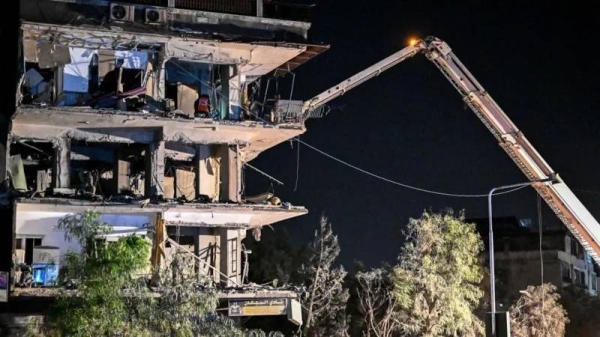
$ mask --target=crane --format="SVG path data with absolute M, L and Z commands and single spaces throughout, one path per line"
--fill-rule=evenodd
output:
M 600 265 L 600 225 L 567 185 L 535 149 L 523 134 L 457 57 L 447 43 L 437 37 L 429 37 L 422 40 L 412 40 L 410 45 L 312 98 L 303 103 L 302 111 L 305 117 L 310 117 L 314 111 L 328 102 L 396 65 L 418 54 L 424 54 L 444 75 L 459 93 L 464 101 L 472 110 L 494 136 L 500 145 L 530 181 L 532 185 L 552 210 L 565 225 L 593 259 Z

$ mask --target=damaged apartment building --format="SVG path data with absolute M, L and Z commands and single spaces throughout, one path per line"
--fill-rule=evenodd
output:
M 30 265 L 41 264 L 51 258 L 59 263 L 66 251 L 79 249 L 75 243 L 64 241 L 64 234 L 57 229 L 57 221 L 66 215 L 94 211 L 102 213 L 102 220 L 114 228 L 108 239 L 134 233 L 147 236 L 153 241 L 155 251 L 165 252 L 161 260 L 167 259 L 171 248 L 179 246 L 198 257 L 200 269 L 224 288 L 236 290 L 221 293 L 225 304 L 229 303 L 231 315 L 245 316 L 244 299 L 273 299 L 290 307 L 297 297 L 296 292 L 278 289 L 263 290 L 249 286 L 245 277 L 243 239 L 251 234 L 259 239 L 261 227 L 308 213 L 306 209 L 281 200 L 271 194 L 248 196 L 244 194 L 244 169 L 253 168 L 249 162 L 268 149 L 305 132 L 305 119 L 298 102 L 276 91 L 273 83 L 329 47 L 307 43 L 310 6 L 259 0 L 143 0 L 132 1 L 56 0 L 21 0 L 21 74 L 17 96 L 18 105 L 10 127 L 8 160 L 10 205 L 14 210 L 14 252 L 20 262 Z M 268 314 L 284 314 L 286 308 L 264 310 Z M 152 263 L 161 263 L 156 253 Z

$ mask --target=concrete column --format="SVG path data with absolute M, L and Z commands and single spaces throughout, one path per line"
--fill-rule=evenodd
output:
M 200 195 L 208 196 L 213 201 L 218 201 L 220 198 L 220 192 L 221 188 L 220 184 L 221 168 L 221 161 L 216 159 L 218 158 L 218 148 L 224 145 L 199 145 L 195 147 L 196 155 L 194 159 L 194 167 L 196 171 L 195 188 L 196 186 L 196 196 L 200 198 Z
M 235 196 L 233 200 L 237 202 L 241 202 L 242 198 L 242 174 L 243 164 L 241 160 L 239 144 L 235 144 L 233 150 L 233 157 L 229 160 L 234 162 L 233 169 L 234 169 L 233 174 L 235 181 L 232 192 Z
M 262 17 L 264 16 L 263 1 L 264 0 L 256 0 L 257 13 L 257 17 Z
M 197 145 L 195 149 L 196 155 L 193 160 L 196 176 L 195 180 L 196 192 L 196 198 L 199 198 L 202 193 L 202 173 L 204 164 L 204 160 L 206 160 L 206 152 L 209 152 L 204 149 L 208 146 L 204 145 Z
M 60 138 L 54 142 L 54 149 L 53 166 L 52 170 L 53 176 L 52 182 L 54 188 L 70 188 L 70 175 L 71 171 L 70 162 L 70 140 L 67 138 Z
M 113 166 L 113 181 L 115 193 L 120 193 L 125 190 L 126 191 L 130 191 L 130 171 L 131 163 L 126 160 L 126 156 L 127 154 L 125 150 L 120 148 L 115 151 Z
M 241 160 L 238 154 L 239 145 L 234 145 L 230 146 L 224 145 L 219 147 L 217 154 L 221 159 L 221 187 L 220 194 L 222 200 L 237 202 L 241 200 L 240 191 L 241 193 Z
M 198 257 L 200 256 L 201 243 L 200 236 L 200 232 L 199 228 L 195 228 L 194 239 L 194 255 Z M 200 277 L 199 272 L 203 267 L 203 263 L 200 261 L 195 260 L 195 271 L 199 278 Z
M 158 94 L 158 99 L 164 99 L 165 97 L 166 90 L 165 85 L 166 74 L 165 67 L 168 60 L 167 56 L 166 58 L 163 51 L 159 56 L 158 61 L 159 67 L 157 71 L 157 76 L 155 85 L 157 86 Z
M 163 189 L 164 183 L 165 157 L 165 141 L 156 141 L 149 144 L 145 159 L 146 161 L 146 166 L 145 189 L 146 197 L 150 197 L 156 195 L 164 195 Z
M 64 68 L 62 67 L 57 67 L 53 69 L 55 69 L 54 78 L 55 84 L 53 87 L 54 92 L 53 93 L 53 101 L 56 105 L 60 102 L 63 97 L 64 75 Z

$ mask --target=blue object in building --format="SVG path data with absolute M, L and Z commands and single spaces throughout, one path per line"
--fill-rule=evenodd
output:
M 58 269 L 59 269 L 57 264 L 32 264 L 33 274 L 33 283 L 37 285 L 46 286 L 52 286 L 57 284 L 58 274 Z

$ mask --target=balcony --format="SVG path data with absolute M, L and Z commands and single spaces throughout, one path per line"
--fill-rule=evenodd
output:
M 147 34 L 116 33 L 102 28 L 82 28 L 26 22 L 22 24 L 25 66 L 20 88 L 21 101 L 13 122 L 12 136 L 16 138 L 43 142 L 66 136 L 71 139 L 94 142 L 147 144 L 152 141 L 176 142 L 188 145 L 218 143 L 239 145 L 245 161 L 251 160 L 263 151 L 305 132 L 303 117 L 296 101 L 279 101 L 272 92 L 267 97 L 261 93 L 256 79 L 269 74 L 283 74 L 324 51 L 329 47 L 294 44 L 246 43 L 225 42 Z M 115 39 L 123 39 L 123 47 L 130 41 L 143 41 L 148 46 L 142 51 L 127 49 L 114 50 L 108 45 Z M 201 95 L 208 96 L 209 112 L 202 114 L 197 109 Z M 195 59 L 196 55 L 211 55 L 211 60 Z M 219 81 L 232 73 L 236 74 L 228 81 Z
M 44 143 L 65 136 L 72 140 L 94 143 L 117 144 L 148 144 L 154 141 L 164 141 L 170 143 L 177 143 L 184 147 L 196 144 L 236 144 L 240 146 L 240 154 L 246 163 L 255 158 L 261 153 L 281 143 L 304 133 L 306 130 L 302 124 L 286 124 L 272 125 L 266 122 L 253 120 L 237 121 L 202 119 L 171 118 L 142 112 L 115 113 L 114 111 L 108 111 L 71 107 L 66 108 L 50 107 L 19 107 L 13 121 L 11 136 L 15 139 Z M 194 156 L 193 151 L 188 156 Z

